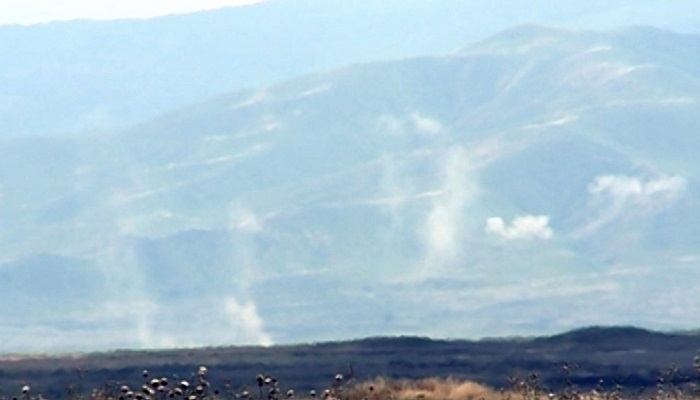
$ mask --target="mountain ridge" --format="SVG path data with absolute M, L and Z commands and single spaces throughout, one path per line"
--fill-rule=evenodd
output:
M 619 0 L 612 3 L 561 4 L 550 0 L 535 8 L 512 4 L 505 10 L 494 12 L 479 2 L 465 3 L 443 0 L 426 4 L 421 2 L 401 3 L 351 4 L 296 0 L 265 2 L 239 7 L 143 20 L 91 21 L 87 20 L 49 23 L 32 26 L 0 26 L 0 58 L 6 60 L 0 69 L 0 86 L 5 89 L 0 107 L 0 131 L 4 135 L 59 135 L 75 132 L 113 131 L 154 117 L 168 110 L 203 100 L 221 91 L 268 85 L 300 75 L 351 63 L 429 54 L 441 54 L 459 46 L 521 23 L 560 24 L 607 30 L 621 23 L 656 24 L 668 28 L 698 33 L 697 22 L 691 15 L 697 14 L 697 3 L 686 2 L 660 7 L 653 1 L 645 0 L 634 4 L 648 15 L 631 13 L 628 4 Z

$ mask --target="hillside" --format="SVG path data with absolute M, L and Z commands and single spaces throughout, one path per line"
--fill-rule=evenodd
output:
M 659 329 L 695 329 L 698 302 L 700 222 L 698 145 L 700 72 L 694 57 L 700 38 L 644 28 L 599 32 L 522 26 L 443 55 L 353 65 L 251 90 L 231 92 L 111 134 L 15 137 L 0 140 L 0 255 L 0 318 L 13 324 L 0 324 L 0 351 L 57 350 L 310 342 L 408 333 L 438 338 L 544 334 L 590 325 L 626 324 Z

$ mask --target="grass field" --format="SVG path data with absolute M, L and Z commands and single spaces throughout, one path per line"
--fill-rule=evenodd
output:
M 89 400 L 279 400 L 289 398 L 301 399 L 378 400 L 382 399 L 527 400 L 700 400 L 700 335 L 695 333 L 673 334 L 653 332 L 632 328 L 585 328 L 549 337 L 478 340 L 435 340 L 414 337 L 372 338 L 353 341 L 264 347 L 232 347 L 163 350 L 128 350 L 99 353 L 51 355 L 7 355 L 0 357 L 0 400 Z
M 672 367 L 660 374 L 655 387 L 639 388 L 629 391 L 618 382 L 607 388 L 602 380 L 594 389 L 579 389 L 567 379 L 570 369 L 569 365 L 565 363 L 559 366 L 567 381 L 563 388 L 552 390 L 542 383 L 538 373 L 531 373 L 523 377 L 514 376 L 508 377 L 509 387 L 497 390 L 475 382 L 451 378 L 389 379 L 382 377 L 359 382 L 352 376 L 348 377 L 338 374 L 329 379 L 327 386 L 305 391 L 297 391 L 270 375 L 257 374 L 250 385 L 225 381 L 220 388 L 209 381 L 209 368 L 202 366 L 187 379 L 162 377 L 152 377 L 147 370 L 142 371 L 143 384 L 132 387 L 114 382 L 105 382 L 104 386 L 87 389 L 78 385 L 68 385 L 61 398 L 73 400 L 280 400 L 284 399 L 363 400 L 569 400 L 685 400 L 700 399 L 700 355 L 694 358 L 694 369 L 698 376 L 681 376 L 679 370 Z M 14 396 L 0 396 L 0 400 L 47 400 L 44 394 L 33 392 L 31 384 L 27 383 L 17 390 Z

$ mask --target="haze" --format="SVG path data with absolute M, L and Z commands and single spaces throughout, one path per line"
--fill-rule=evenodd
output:
M 444 0 L 414 1 L 273 0 L 188 14 L 191 4 L 170 2 L 168 9 L 128 6 L 102 14 L 100 9 L 45 5 L 38 14 L 16 2 L 6 21 L 20 23 L 78 18 L 137 17 L 141 19 L 74 21 L 0 28 L 0 278 L 0 353 L 309 342 L 381 335 L 421 335 L 439 338 L 549 334 L 588 325 L 629 325 L 666 330 L 696 329 L 700 306 L 700 164 L 696 153 L 700 145 L 700 3 L 693 1 L 571 1 L 501 2 Z

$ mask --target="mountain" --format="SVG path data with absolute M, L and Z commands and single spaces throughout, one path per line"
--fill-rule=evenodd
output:
M 488 336 L 544 334 L 589 325 L 625 324 L 660 329 L 695 329 L 698 304 L 700 218 L 698 149 L 700 72 L 695 61 L 700 37 L 640 27 L 605 32 L 548 28 L 528 24 L 442 55 L 351 65 L 260 88 L 228 93 L 110 134 L 7 137 L 0 141 L 0 239 L 4 289 L 0 351 L 87 349 L 307 342 L 399 334 L 468 338 Z M 75 280 L 76 291 L 65 290 L 67 276 Z
M 344 0 L 276 0 L 247 6 L 145 20 L 94 21 L 81 20 L 24 26 L 14 25 L 0 26 L 0 125 L 0 136 L 62 134 L 86 131 L 109 131 L 149 119 L 168 111 L 202 101 L 221 92 L 270 85 L 302 75 L 349 64 L 444 53 L 462 45 L 524 22 L 605 29 L 622 24 L 651 24 L 685 32 L 700 33 L 700 6 L 692 0 L 677 1 L 672 4 L 655 0 L 639 0 L 632 5 L 622 0 L 589 2 L 541 0 L 534 4 L 510 4 L 497 7 L 486 1 L 439 0 L 427 2 L 418 0 L 371 2 L 351 2 Z

